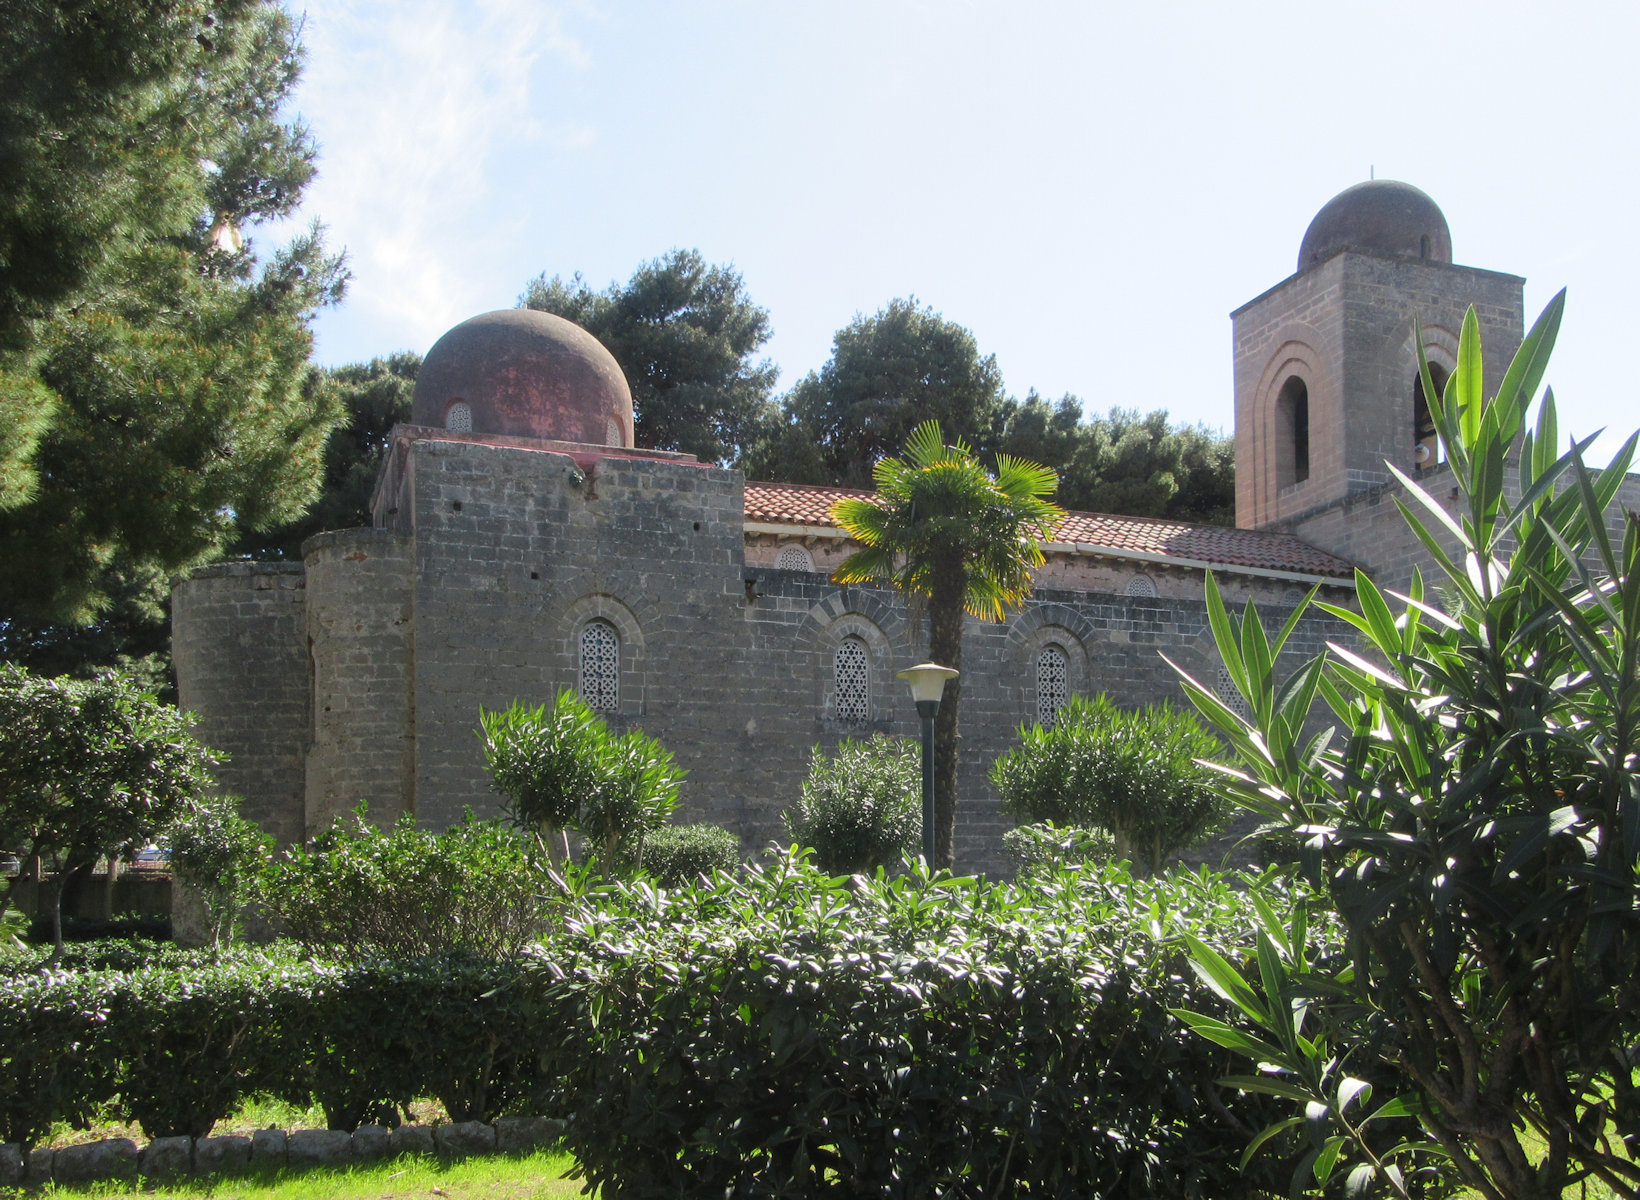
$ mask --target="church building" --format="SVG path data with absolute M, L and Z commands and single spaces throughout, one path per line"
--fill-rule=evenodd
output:
M 433 828 L 497 809 L 477 737 L 479 709 L 545 701 L 572 686 L 617 729 L 643 727 L 686 768 L 679 818 L 726 824 L 750 851 L 782 836 L 781 811 L 795 801 L 813 748 L 876 732 L 915 736 L 916 711 L 896 672 L 926 657 L 926 635 L 892 592 L 831 583 L 829 574 L 855 547 L 828 514 L 845 489 L 764 483 L 684 455 L 636 449 L 628 385 L 613 357 L 585 331 L 548 313 L 512 309 L 477 316 L 448 331 L 428 352 L 416 384 L 411 424 L 396 427 L 368 526 L 310 538 L 301 563 L 225 563 L 194 571 L 173 593 L 174 652 L 182 704 L 199 716 L 198 735 L 231 756 L 218 778 L 280 842 L 296 842 L 364 799 L 382 822 L 407 812 Z M 1001 869 L 1004 822 L 985 774 L 1024 723 L 1048 719 L 1072 695 L 1104 692 L 1123 705 L 1182 699 L 1162 652 L 1240 705 L 1214 650 L 1202 595 L 1208 569 L 1234 605 L 1250 597 L 1279 619 L 1315 584 L 1325 599 L 1350 604 L 1356 567 L 1396 586 L 1422 553 L 1396 511 L 1391 461 L 1440 496 L 1450 489 L 1418 382 L 1415 329 L 1421 326 L 1438 379 L 1452 369 L 1464 310 L 1476 306 L 1487 351 L 1489 393 L 1524 334 L 1522 279 L 1453 263 L 1447 222 L 1429 197 L 1405 184 L 1376 180 L 1349 189 L 1323 207 L 1304 236 L 1295 273 L 1233 313 L 1237 528 L 1073 511 L 1056 527 L 1029 603 L 1001 625 L 969 620 L 964 638 L 958 869 Z M 1292 652 L 1308 656 L 1345 629 L 1322 614 L 1303 619 Z

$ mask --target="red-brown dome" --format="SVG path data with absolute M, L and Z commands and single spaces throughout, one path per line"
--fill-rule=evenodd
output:
M 633 413 L 629 386 L 616 360 L 589 332 L 558 316 L 525 308 L 483 313 L 452 328 L 431 347 L 418 373 L 412 405 L 412 423 L 466 432 L 632 447 Z
M 1352 186 L 1329 201 L 1314 217 L 1302 241 L 1297 270 L 1302 272 L 1346 250 L 1446 264 L 1452 263 L 1452 245 L 1448 224 L 1437 204 L 1426 194 L 1412 185 L 1392 180 L 1373 180 Z

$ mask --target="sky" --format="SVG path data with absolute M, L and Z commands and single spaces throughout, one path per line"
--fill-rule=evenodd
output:
M 1640 421 L 1629 348 L 1640 323 L 1640 241 L 1637 232 L 1640 4 L 1565 2 L 1193 3 L 715 0 L 326 0 L 305 12 L 306 70 L 295 105 L 321 145 L 320 170 L 297 221 L 322 220 L 354 272 L 347 300 L 315 321 L 318 360 L 332 365 L 408 349 L 423 353 L 445 329 L 480 311 L 513 306 L 530 278 L 579 272 L 600 289 L 674 247 L 740 271 L 749 295 L 770 312 L 781 391 L 826 361 L 837 329 L 907 295 L 972 330 L 983 353 L 994 354 L 1011 394 L 1077 395 L 1090 414 L 1120 404 L 1230 431 L 1232 401 L 1230 311 L 1292 274 L 1307 223 L 1331 196 L 1372 175 L 1415 183 L 1444 209 L 1457 262 L 1525 276 L 1529 320 L 1562 286 L 1569 289 L 1566 319 L 1550 374 L 1565 432 L 1612 431 L 1596 448 L 1607 456 Z

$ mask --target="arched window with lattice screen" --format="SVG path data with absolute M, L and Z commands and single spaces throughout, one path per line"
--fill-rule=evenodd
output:
M 1041 650 L 1036 662 L 1037 720 L 1043 726 L 1050 727 L 1055 723 L 1058 713 L 1068 702 L 1070 697 L 1069 678 L 1069 660 L 1064 648 L 1050 643 Z
M 1127 583 L 1125 591 L 1126 595 L 1133 596 L 1155 598 L 1158 594 L 1153 579 L 1142 573 L 1137 573 Z
M 870 718 L 870 663 L 866 645 L 860 638 L 849 636 L 839 642 L 834 653 L 835 710 L 838 721 L 849 724 L 865 724 Z
M 464 433 L 472 433 L 472 409 L 465 401 L 457 400 L 450 404 L 445 413 L 445 426 L 448 431 Z
M 593 620 L 583 626 L 580 638 L 579 691 L 586 704 L 594 710 L 617 711 L 619 707 L 620 640 L 613 626 L 603 620 Z

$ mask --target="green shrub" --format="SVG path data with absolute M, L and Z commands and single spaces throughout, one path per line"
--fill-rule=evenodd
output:
M 1060 711 L 1053 726 L 1022 726 L 1019 746 L 997 760 L 989 776 L 1002 798 L 1002 811 L 1019 821 L 1104 829 L 1113 837 L 1115 852 L 1147 874 L 1159 870 L 1169 856 L 1212 833 L 1226 808 L 1213 786 L 1213 773 L 1196 760 L 1213 758 L 1221 747 L 1193 714 L 1164 704 L 1137 710 L 1121 710 L 1103 695 L 1090 700 L 1078 697 Z
M 739 863 L 740 843 L 733 833 L 719 826 L 710 824 L 692 824 L 679 826 L 667 825 L 653 831 L 646 838 L 644 850 L 644 870 L 665 887 L 685 886 L 715 871 L 730 871 Z
M 582 899 L 550 961 L 535 966 L 541 1046 L 550 1074 L 561 1079 L 571 1147 L 592 1186 L 628 1198 L 699 1195 L 1058 1195 L 1232 1198 L 1285 1189 L 1297 1139 L 1274 1143 L 1288 1153 L 1239 1169 L 1246 1128 L 1263 1126 L 1280 1102 L 1217 1086 L 1231 1055 L 1192 1037 L 1168 1009 L 1183 1002 L 1218 1005 L 1161 930 L 1170 912 L 1238 959 L 1248 945 L 1245 895 L 1206 871 L 1135 882 L 1118 865 L 1051 874 L 1023 888 L 922 874 L 845 881 L 785 857 L 709 887 L 669 891 L 624 884 Z
M 812 849 L 817 863 L 824 869 L 838 874 L 868 872 L 879 866 L 894 866 L 904 854 L 915 853 L 921 834 L 921 769 L 918 748 L 909 741 L 876 735 L 865 741 L 843 739 L 833 757 L 827 757 L 817 745 L 813 750 L 810 769 L 797 804 L 783 815 L 789 836 L 798 844 Z
M 171 866 L 176 879 L 196 892 L 205 910 L 213 947 L 230 938 L 241 910 L 256 898 L 258 885 L 273 846 L 273 839 L 239 814 L 240 799 L 230 796 L 211 796 L 192 800 L 168 832 Z
M 528 707 L 516 702 L 504 712 L 479 712 L 485 757 L 495 787 L 507 798 L 507 816 L 521 828 L 540 831 L 554 860 L 568 858 L 568 833 L 580 833 L 593 860 L 607 869 L 642 865 L 648 833 L 665 825 L 676 806 L 678 789 L 683 777 L 670 752 L 639 729 L 615 736 L 572 689 L 563 689 L 551 706 Z
M 242 1098 L 276 1084 L 290 1065 L 301 1061 L 305 1014 L 290 1007 L 290 983 L 306 974 L 306 965 L 280 957 L 253 954 L 206 964 L 197 962 L 184 968 L 149 967 L 117 976 L 109 994 L 108 1024 L 100 1035 L 112 1043 L 111 1055 L 118 1058 L 119 1107 L 124 1116 L 139 1123 L 147 1137 L 207 1136 L 215 1122 L 234 1110 Z
M 537 862 L 517 832 L 500 823 L 467 819 L 440 834 L 419 828 L 408 814 L 386 833 L 364 820 L 362 806 L 358 813 L 338 817 L 329 830 L 271 862 L 262 893 L 269 909 L 283 920 L 296 940 L 318 950 L 407 957 L 462 951 L 490 956 L 514 954 L 537 938 L 542 928 L 540 893 L 545 884 Z
M 1054 871 L 1062 866 L 1108 863 L 1116 857 L 1113 839 L 1107 830 L 1057 826 L 1049 822 L 1017 826 L 1003 835 L 1004 846 L 1020 875 Z
M 469 955 L 345 964 L 314 962 L 279 950 L 215 954 L 175 950 L 136 970 L 58 971 L 0 978 L 0 1140 L 32 1143 L 60 1120 L 84 1128 L 105 1106 L 141 1124 L 147 1136 L 202 1135 L 247 1096 L 264 1092 L 301 1107 L 318 1100 L 331 1127 L 346 1129 L 419 1096 L 435 1095 L 455 1120 L 492 1120 L 504 1111 L 530 1111 L 550 1094 L 539 1068 L 537 1045 L 558 1033 L 537 1026 L 519 960 L 486 960 Z

